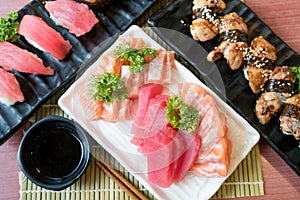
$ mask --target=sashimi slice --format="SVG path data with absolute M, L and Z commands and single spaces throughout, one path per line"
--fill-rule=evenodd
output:
M 180 134 L 184 141 L 185 149 L 184 153 L 183 153 L 177 161 L 177 166 L 178 166 L 175 173 L 174 174 L 174 182 L 176 183 L 183 179 L 186 175 L 190 169 L 193 165 L 199 154 L 199 153 L 201 146 L 201 137 L 197 134 L 190 135 L 185 131 L 180 131 Z
M 0 102 L 1 102 L 8 105 L 12 105 L 16 103 L 17 102 L 24 102 L 24 97 L 19 84 L 17 80 L 14 75 L 1 68 L 0 69 L 0 82 L 1 80 L 0 89 Z
M 99 22 L 94 13 L 90 10 L 86 4 L 75 2 L 77 1 L 69 0 L 57 0 L 55 1 L 46 1 L 45 7 L 46 9 L 50 14 L 50 16 L 57 24 L 62 26 L 66 28 L 72 33 L 76 35 L 78 37 L 83 35 L 90 31 L 93 27 L 93 26 Z
M 200 156 L 205 156 L 212 149 L 219 139 L 221 136 L 222 138 L 227 128 L 226 125 L 226 119 L 223 114 L 219 112 L 216 106 L 212 106 L 207 110 L 200 123 L 197 133 L 201 136 L 203 144 L 200 151 Z
M 145 47 L 149 47 L 151 46 L 147 43 L 141 38 L 136 37 L 120 36 L 119 40 L 119 44 L 122 44 L 126 46 L 129 44 L 130 47 L 133 48 L 137 49 L 141 49 Z
M 20 72 L 36 74 L 51 75 L 55 74 L 53 69 L 49 67 L 45 67 L 41 59 L 39 58 L 35 55 L 11 43 L 5 41 L 0 43 L 0 66 L 1 66 L 8 70 L 16 70 Z
M 229 173 L 228 172 L 230 164 L 230 157 L 232 149 L 232 144 L 231 142 L 226 135 L 220 139 L 209 154 L 204 158 L 196 160 L 192 167 L 191 167 L 190 171 L 197 175 L 204 176 L 215 176 L 220 177 L 225 176 Z
M 162 85 L 156 84 L 144 84 L 146 85 L 142 85 L 139 89 L 138 100 L 138 107 L 137 111 L 136 116 L 133 122 L 134 123 L 137 125 L 141 125 L 142 124 L 145 117 L 145 114 L 147 110 L 150 99 L 156 96 L 157 95 L 162 93 L 163 89 L 164 89 Z
M 121 77 L 123 78 L 125 83 L 125 87 L 127 88 L 128 92 L 128 97 L 131 98 L 137 98 L 138 94 L 138 89 L 144 82 L 144 74 L 142 73 L 136 73 L 134 74 L 130 72 L 129 67 L 128 65 L 123 65 L 121 69 Z
M 161 50 L 157 56 L 151 60 L 151 62 L 147 65 L 145 73 L 145 83 L 152 83 L 165 84 L 169 84 L 171 83 L 172 75 L 172 71 L 175 70 L 175 55 L 173 51 L 167 51 Z
M 131 133 L 135 135 L 137 137 L 145 138 L 149 137 L 163 129 L 166 125 L 167 124 L 166 119 L 166 100 L 170 97 L 167 95 L 156 95 L 156 96 L 152 98 L 149 100 L 149 104 L 143 116 L 144 118 L 142 122 L 140 123 L 134 123 L 138 120 L 136 118 L 134 121 L 132 127 Z
M 69 52 L 72 46 L 71 46 L 70 42 L 64 39 L 61 34 L 52 28 L 41 18 L 36 16 L 30 15 L 26 15 L 21 19 L 20 24 L 18 29 L 18 33 L 23 36 L 28 42 L 37 48 L 43 51 L 49 52 L 50 54 L 58 60 L 61 60 L 65 58 L 65 57 Z

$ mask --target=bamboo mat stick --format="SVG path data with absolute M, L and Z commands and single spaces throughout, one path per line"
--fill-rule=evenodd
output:
M 103 163 L 96 161 L 96 165 L 100 168 L 113 180 L 118 184 L 120 188 L 126 192 L 133 200 L 138 200 L 142 199 L 143 200 L 147 200 L 148 198 L 142 193 L 126 179 L 122 176 L 114 169 L 103 162 Z

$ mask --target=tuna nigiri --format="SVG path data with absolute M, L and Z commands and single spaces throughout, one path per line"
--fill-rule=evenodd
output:
M 76 35 L 78 37 L 83 35 L 91 30 L 95 24 L 99 21 L 96 17 L 94 13 L 90 10 L 86 4 L 75 2 L 77 1 L 69 0 L 58 0 L 54 1 L 47 1 L 45 6 L 46 10 L 50 13 L 50 17 L 54 20 L 56 24 L 60 25 L 66 28 L 72 33 Z
M 0 66 L 8 70 L 16 70 L 20 72 L 36 74 L 51 75 L 55 74 L 54 73 L 53 69 L 49 67 L 45 67 L 41 59 L 39 58 L 35 55 L 9 42 L 0 42 Z
M 50 54 L 58 60 L 61 60 L 65 58 L 65 57 L 69 52 L 72 46 L 71 45 L 69 41 L 64 39 L 61 34 L 52 28 L 41 18 L 36 16 L 30 15 L 25 15 L 22 19 L 19 26 L 18 31 L 19 34 L 25 37 L 26 40 L 31 44 L 37 48 L 43 51 L 49 52 Z
M 0 101 L 5 104 L 10 105 L 12 105 L 16 103 L 17 102 L 22 102 L 24 101 L 24 97 L 20 89 L 19 83 L 18 82 L 14 75 L 1 68 L 0 69 L 0 82 L 1 80 L 0 89 Z

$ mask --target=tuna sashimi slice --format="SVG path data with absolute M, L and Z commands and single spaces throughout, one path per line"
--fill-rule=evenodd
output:
M 152 184 L 157 185 L 164 188 L 169 187 L 173 182 L 174 184 L 174 178 L 177 167 L 181 167 L 177 165 L 177 161 L 179 157 L 179 152 L 181 152 L 184 147 L 184 142 L 179 133 L 176 130 L 176 136 L 168 145 L 164 146 L 163 146 L 157 151 L 150 153 L 146 154 L 147 158 L 148 170 L 148 181 Z
M 53 69 L 49 67 L 45 67 L 41 59 L 39 58 L 35 55 L 11 43 L 5 41 L 0 43 L 0 66 L 1 66 L 8 70 L 16 70 L 20 72 L 36 74 L 51 75 L 55 74 L 54 73 Z
M 99 22 L 94 13 L 90 10 L 86 4 L 75 2 L 77 1 L 69 0 L 58 0 L 54 1 L 47 1 L 45 5 L 46 10 L 50 13 L 50 17 L 59 25 L 61 25 L 66 28 L 72 33 L 76 35 L 78 37 L 83 35 L 91 30 L 95 24 Z
M 12 105 L 16 103 L 17 102 L 22 102 L 24 101 L 24 97 L 22 93 L 18 82 L 14 75 L 1 68 L 0 69 L 0 83 L 1 81 L 0 88 L 0 101 L 8 105 Z
M 72 46 L 71 46 L 70 42 L 64 39 L 61 34 L 52 28 L 41 18 L 36 16 L 30 15 L 26 15 L 21 19 L 20 24 L 18 29 L 18 33 L 23 36 L 28 42 L 37 48 L 43 51 L 49 52 L 50 54 L 58 60 L 61 60 L 65 58 L 65 57 L 69 52 Z
M 197 134 L 190 135 L 185 131 L 181 131 L 180 134 L 184 141 L 184 144 L 185 148 L 184 152 L 176 162 L 177 162 L 177 168 L 175 173 L 174 174 L 174 182 L 176 183 L 183 179 L 193 165 L 199 154 L 199 153 L 201 146 L 201 137 Z
M 146 111 L 143 116 L 144 118 L 142 122 L 140 123 L 134 123 L 137 121 L 136 117 L 133 123 L 131 133 L 135 135 L 137 137 L 146 138 L 144 137 L 149 137 L 163 129 L 166 125 L 166 100 L 170 97 L 167 95 L 156 95 L 155 97 L 150 99 Z M 141 104 L 138 106 L 142 106 Z
M 157 95 L 162 93 L 163 89 L 164 89 L 162 85 L 156 84 L 144 84 L 146 85 L 142 85 L 139 89 L 138 100 L 138 107 L 137 111 L 136 116 L 133 122 L 134 123 L 137 125 L 141 125 L 142 124 L 145 117 L 145 113 L 147 112 L 148 104 L 151 98 L 155 97 Z

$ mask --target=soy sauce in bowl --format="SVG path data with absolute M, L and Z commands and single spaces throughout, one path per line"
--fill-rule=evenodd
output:
M 77 180 L 85 170 L 88 164 L 90 155 L 89 152 L 89 145 L 88 140 L 82 129 L 76 128 L 72 121 L 63 117 L 57 116 L 49 116 L 34 124 L 32 127 L 30 127 L 24 136 L 20 144 L 18 152 L 18 162 L 24 174 L 34 183 L 44 188 L 54 190 L 61 190 L 69 186 Z
M 82 158 L 82 154 L 83 148 L 78 138 L 74 135 L 72 130 L 64 127 L 57 126 L 49 129 L 49 130 L 41 132 L 42 137 L 36 143 L 31 146 L 32 158 L 36 165 L 38 171 L 46 177 L 53 178 L 59 178 L 70 174 L 76 169 Z

